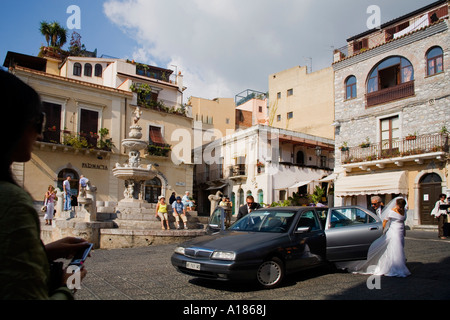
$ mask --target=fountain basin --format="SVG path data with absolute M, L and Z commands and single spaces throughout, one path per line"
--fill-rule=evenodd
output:
M 137 139 L 125 139 L 122 141 L 122 145 L 128 150 L 135 151 L 139 151 L 144 149 L 147 148 L 149 142 Z
M 151 170 L 151 166 L 145 167 L 147 168 L 137 167 L 117 167 L 112 170 L 114 176 L 119 179 L 122 180 L 135 180 L 137 181 L 150 180 L 156 177 L 156 173 Z

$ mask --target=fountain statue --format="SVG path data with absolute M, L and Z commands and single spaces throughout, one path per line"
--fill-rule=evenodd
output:
M 112 171 L 114 176 L 119 179 L 124 181 L 124 193 L 123 191 L 124 199 L 120 202 L 143 202 L 145 181 L 153 179 L 157 174 L 152 169 L 151 164 L 144 167 L 141 163 L 141 155 L 140 151 L 144 149 L 148 146 L 148 141 L 142 140 L 142 127 L 139 126 L 139 122 L 142 114 L 142 112 L 138 106 L 134 113 L 135 115 L 133 119 L 134 124 L 130 127 L 129 138 L 122 141 L 122 144 L 127 151 L 129 157 L 127 163 L 122 165 L 117 163 Z

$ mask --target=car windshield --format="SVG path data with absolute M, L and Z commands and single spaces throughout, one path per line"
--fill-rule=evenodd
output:
M 294 211 L 286 211 L 262 210 L 258 210 L 247 215 L 235 223 L 229 230 L 242 231 L 264 232 L 279 233 L 283 233 L 288 231 L 293 219 L 296 212 Z

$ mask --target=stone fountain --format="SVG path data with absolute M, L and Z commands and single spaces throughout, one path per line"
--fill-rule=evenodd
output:
M 135 111 L 134 124 L 130 127 L 129 138 L 123 140 L 122 144 L 128 153 L 128 161 L 124 164 L 116 164 L 112 172 L 115 177 L 123 181 L 124 189 L 124 198 L 114 205 L 98 206 L 96 199 L 96 187 L 89 184 L 85 194 L 80 194 L 78 200 L 82 207 L 77 213 L 63 212 L 63 193 L 58 189 L 57 216 L 52 226 L 43 226 L 41 236 L 45 243 L 53 242 L 66 236 L 82 237 L 95 244 L 96 248 L 110 249 L 148 246 L 154 244 L 178 243 L 206 233 L 196 215 L 188 216 L 189 230 L 161 230 L 161 225 L 155 216 L 155 204 L 148 203 L 144 200 L 145 188 L 145 181 L 153 179 L 157 176 L 157 171 L 153 169 L 151 164 L 145 166 L 141 164 L 141 151 L 148 146 L 148 142 L 142 139 L 142 129 L 139 125 L 139 121 L 142 114 L 138 106 Z M 171 217 L 172 229 L 174 219 Z
M 117 163 L 115 167 L 112 171 L 114 176 L 119 179 L 124 181 L 124 199 L 119 202 L 122 203 L 144 203 L 144 185 L 146 180 L 150 180 L 157 176 L 153 169 L 151 164 L 144 167 L 141 163 L 141 155 L 140 151 L 144 149 L 148 146 L 148 141 L 142 140 L 142 127 L 139 126 L 139 121 L 142 114 L 138 106 L 135 111 L 134 124 L 130 128 L 129 139 L 123 139 L 122 144 L 128 153 L 129 157 L 128 161 L 123 165 Z

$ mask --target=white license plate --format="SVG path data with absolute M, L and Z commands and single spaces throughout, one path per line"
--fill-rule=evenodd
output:
M 199 271 L 200 270 L 200 266 L 202 266 L 198 263 L 196 263 L 186 262 L 186 268 L 189 269 L 195 270 Z

